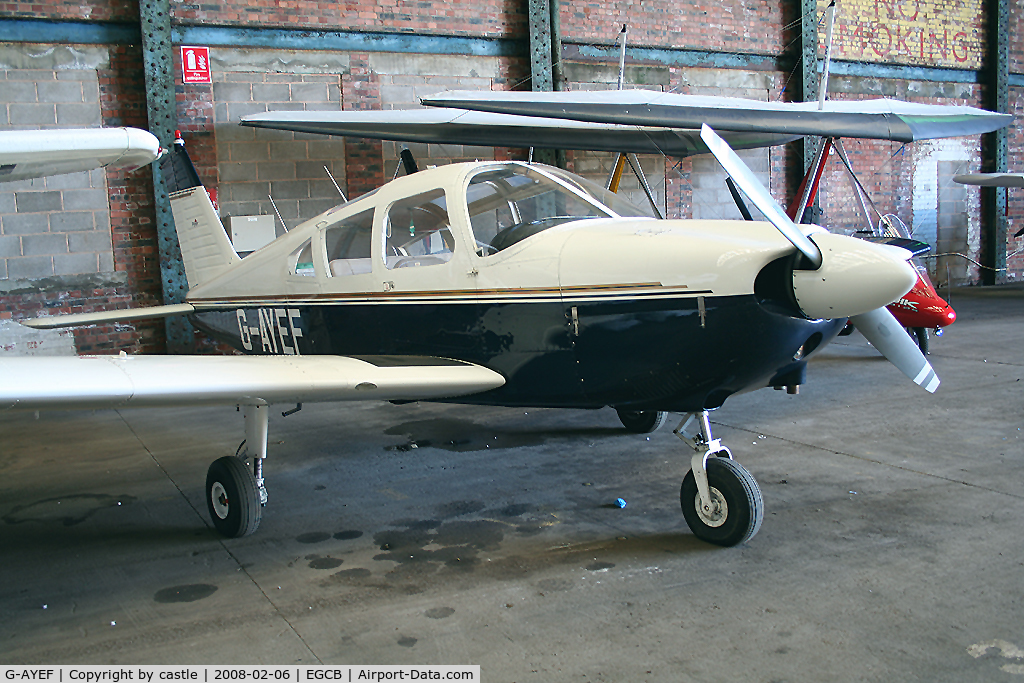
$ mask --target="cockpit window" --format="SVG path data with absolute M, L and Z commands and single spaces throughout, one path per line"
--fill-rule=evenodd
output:
M 372 271 L 371 252 L 371 234 L 374 209 L 369 209 L 341 221 L 325 230 L 324 235 L 328 266 L 328 275 L 332 277 L 368 273 Z
M 563 171 L 559 176 L 581 192 L 582 197 L 534 169 L 524 166 L 507 166 L 499 169 L 486 170 L 473 176 L 467 188 L 467 202 L 478 255 L 485 256 L 499 252 L 531 236 L 562 223 L 587 219 L 611 217 L 615 214 L 598 199 L 592 189 L 585 186 L 588 181 Z M 635 206 L 624 215 L 640 215 Z M 586 200 L 588 195 L 594 202 Z
M 442 189 L 437 189 L 398 201 L 392 204 L 385 219 L 385 234 L 384 255 L 386 267 L 390 269 L 434 265 L 445 263 L 451 259 L 455 244 L 449 225 L 446 196 Z

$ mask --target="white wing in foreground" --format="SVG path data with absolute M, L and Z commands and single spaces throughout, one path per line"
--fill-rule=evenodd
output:
M 0 131 L 0 181 L 11 181 L 85 171 L 101 167 L 112 166 L 130 171 L 150 163 L 159 157 L 161 151 L 158 139 L 147 131 L 134 128 L 92 128 L 88 129 L 57 129 Z
M 237 404 L 254 405 L 355 400 L 423 400 L 447 398 L 481 392 L 504 385 L 503 376 L 481 366 L 449 359 L 426 357 L 367 356 L 360 358 L 329 356 L 95 356 L 87 357 L 24 357 L 0 359 L 0 409 L 91 409 L 127 406 L 142 407 L 186 405 Z

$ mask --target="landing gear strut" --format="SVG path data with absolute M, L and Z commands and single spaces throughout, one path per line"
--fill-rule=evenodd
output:
M 763 499 L 756 481 L 748 471 L 732 459 L 731 451 L 721 444 L 720 439 L 713 438 L 707 411 L 685 415 L 674 433 L 696 452 L 691 459 L 691 468 L 683 480 L 680 492 L 680 501 L 684 518 L 694 535 L 709 543 L 729 547 L 747 541 L 756 534 L 763 519 L 764 510 Z
M 230 538 L 246 536 L 254 532 L 260 524 L 263 508 L 267 502 L 267 495 L 262 472 L 262 464 L 267 452 L 269 406 L 265 405 L 244 406 L 246 439 L 235 456 L 225 456 L 213 462 L 208 471 L 206 483 L 206 496 L 209 512 L 214 526 L 219 533 Z M 253 459 L 252 470 L 245 462 L 250 454 Z

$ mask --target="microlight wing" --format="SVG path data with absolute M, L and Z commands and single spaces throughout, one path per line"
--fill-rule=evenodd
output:
M 987 133 L 1012 124 L 1013 116 L 965 106 L 923 104 L 884 99 L 848 101 L 828 99 L 820 110 L 818 102 L 768 102 L 739 98 L 687 95 L 645 90 L 588 92 L 450 91 L 421 99 L 425 106 L 454 107 L 479 111 L 604 123 L 695 129 L 706 123 L 720 133 L 726 131 L 882 139 L 904 142 Z
M 276 111 L 243 116 L 239 124 L 245 126 L 299 132 L 336 135 L 419 143 L 512 147 L 528 147 L 666 155 L 680 157 L 706 153 L 708 149 L 699 136 L 699 129 L 595 123 L 493 113 L 467 111 L 462 109 L 437 108 L 387 111 Z M 755 131 L 735 132 L 722 133 L 733 149 L 749 149 L 782 144 L 801 138 L 796 134 Z

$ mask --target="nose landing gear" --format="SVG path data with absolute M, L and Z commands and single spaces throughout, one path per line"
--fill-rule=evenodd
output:
M 755 479 L 746 469 L 734 461 L 730 450 L 721 444 L 720 439 L 713 438 L 707 411 L 686 414 L 673 433 L 694 450 L 695 454 L 691 459 L 691 468 L 684 478 L 681 486 L 680 499 L 684 519 L 696 537 L 713 544 L 729 547 L 745 542 L 756 534 L 763 520 L 764 508 L 762 495 Z

